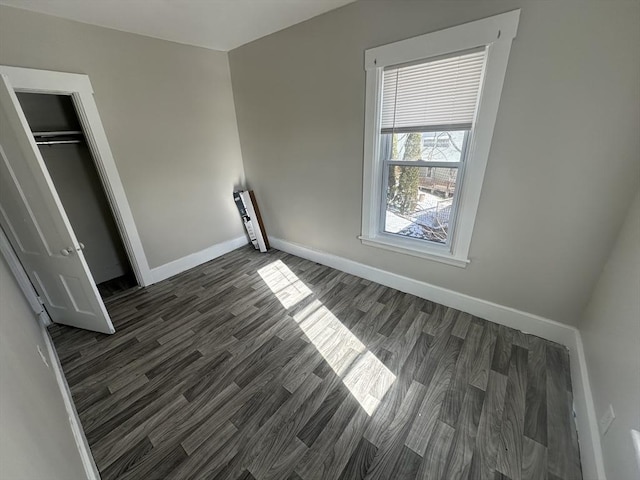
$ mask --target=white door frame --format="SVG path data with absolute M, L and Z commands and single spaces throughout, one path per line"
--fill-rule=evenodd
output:
M 122 239 L 134 273 L 140 286 L 147 286 L 154 283 L 153 278 L 114 159 L 101 121 L 93 95 L 93 90 L 88 75 L 41 70 L 0 65 L 0 74 L 7 75 L 12 86 L 16 92 L 54 94 L 71 96 L 87 142 Z

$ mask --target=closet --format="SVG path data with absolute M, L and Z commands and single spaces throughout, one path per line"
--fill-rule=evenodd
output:
M 17 93 L 18 98 L 26 118 L 75 234 L 83 249 L 84 255 L 94 280 L 102 297 L 106 298 L 135 287 L 137 283 L 100 178 L 70 96 L 32 93 Z

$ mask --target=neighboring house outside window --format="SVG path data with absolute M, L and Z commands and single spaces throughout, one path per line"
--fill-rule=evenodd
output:
M 519 11 L 504 14 L 372 49 L 366 51 L 367 90 L 363 202 L 362 243 L 464 267 L 468 262 L 468 253 L 512 38 L 517 30 Z

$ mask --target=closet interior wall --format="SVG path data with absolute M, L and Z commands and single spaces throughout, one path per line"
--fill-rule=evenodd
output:
M 89 148 L 82 134 L 82 130 L 71 96 L 28 93 L 18 93 L 19 100 L 32 132 L 44 135 L 36 137 L 43 158 L 78 241 L 84 245 L 83 252 L 93 277 L 103 297 L 131 287 L 137 284 L 107 198 Z M 60 132 L 79 132 L 65 135 Z M 43 132 L 56 132 L 56 134 L 47 134 Z

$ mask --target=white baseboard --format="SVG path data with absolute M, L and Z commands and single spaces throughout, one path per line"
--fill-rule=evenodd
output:
M 203 250 L 186 256 L 155 268 L 151 269 L 153 283 L 159 282 L 209 261 L 234 250 L 248 244 L 248 238 L 245 235 L 214 245 Z
M 413 295 L 487 319 L 497 323 L 568 346 L 573 342 L 577 330 L 573 327 L 539 316 L 531 314 L 444 288 L 396 274 L 340 257 L 279 239 L 271 238 L 270 243 L 275 248 L 337 269 Z
M 579 436 L 581 459 L 584 480 L 606 480 L 599 428 L 595 410 L 581 335 L 577 329 L 573 344 L 568 346 L 571 358 L 571 373 L 574 407 L 576 418 L 576 423 Z
M 100 480 L 100 475 L 91 452 L 88 442 L 85 435 L 65 377 L 56 351 L 53 342 L 45 325 L 41 323 L 42 334 L 44 339 L 50 360 L 51 368 L 53 369 L 64 403 L 66 411 L 68 415 L 70 425 L 82 462 L 88 480 Z
M 571 358 L 571 371 L 577 427 L 579 434 L 581 456 L 584 480 L 606 480 L 599 435 L 580 333 L 576 328 L 553 320 L 457 292 L 373 267 L 341 257 L 276 238 L 270 237 L 271 247 L 389 287 L 457 309 L 471 314 L 566 346 L 569 350 Z

